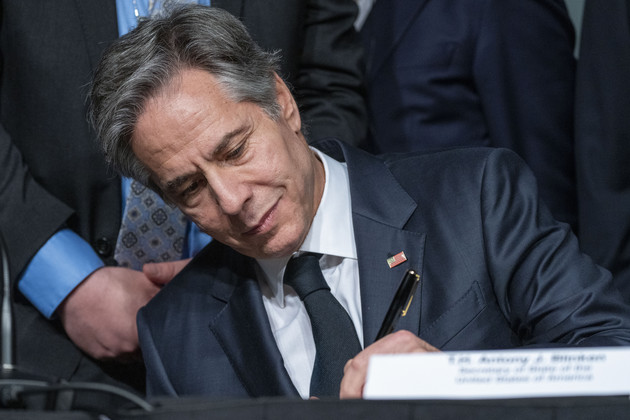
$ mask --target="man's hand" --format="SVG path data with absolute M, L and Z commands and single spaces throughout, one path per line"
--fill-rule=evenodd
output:
M 340 398 L 344 399 L 355 398 L 361 398 L 365 383 L 369 359 L 372 355 L 377 354 L 411 353 L 422 352 L 437 352 L 439 350 L 424 341 L 409 331 L 402 330 L 386 336 L 367 347 L 356 356 L 347 362 L 344 369 L 344 376 L 341 383 L 340 390 Z
M 182 260 L 169 262 L 151 263 L 144 264 L 143 268 L 143 272 L 147 277 L 151 281 L 158 285 L 163 285 L 169 282 L 177 274 L 190 262 L 191 258 Z
M 136 318 L 138 310 L 148 302 L 189 260 L 152 264 L 154 271 L 149 270 L 151 277 L 142 272 L 120 267 L 103 267 L 90 275 L 69 295 L 59 307 L 57 312 L 70 339 L 80 348 L 94 358 L 101 359 L 133 360 L 139 357 L 139 348 Z

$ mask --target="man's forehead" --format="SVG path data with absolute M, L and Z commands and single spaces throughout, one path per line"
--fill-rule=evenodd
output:
M 135 131 L 142 131 L 143 135 L 151 134 L 158 135 L 166 129 L 172 134 L 181 131 L 183 135 L 188 132 L 192 125 L 197 125 L 203 123 L 208 124 L 214 121 L 226 118 L 237 104 L 229 98 L 213 76 L 206 72 L 194 69 L 184 70 L 177 76 L 173 78 L 169 83 L 147 99 L 136 123 Z

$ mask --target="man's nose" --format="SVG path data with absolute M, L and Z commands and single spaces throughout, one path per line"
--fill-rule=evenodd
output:
M 241 182 L 239 182 L 238 177 L 233 175 L 221 175 L 217 176 L 216 173 L 211 182 L 209 180 L 209 186 L 216 202 L 224 214 L 229 215 L 236 215 L 241 212 L 244 204 L 249 197 L 248 188 Z

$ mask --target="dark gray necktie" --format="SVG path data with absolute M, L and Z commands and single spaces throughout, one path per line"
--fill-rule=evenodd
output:
M 187 219 L 177 208 L 168 205 L 154 192 L 136 181 L 132 181 L 116 246 L 114 257 L 120 266 L 141 270 L 144 263 L 151 262 L 173 261 L 182 257 Z
M 321 271 L 319 264 L 320 254 L 307 253 L 289 260 L 284 276 L 284 283 L 294 288 L 300 298 L 303 302 L 310 318 L 316 349 L 316 354 L 310 387 L 310 396 L 338 396 L 345 363 L 362 350 L 353 324 L 347 312 L 331 293 Z

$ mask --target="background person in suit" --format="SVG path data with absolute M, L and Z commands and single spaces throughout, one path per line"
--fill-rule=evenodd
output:
M 516 154 L 505 149 L 473 148 L 421 154 L 401 154 L 378 158 L 331 138 L 309 147 L 301 131 L 301 117 L 290 91 L 275 71 L 274 57 L 257 48 L 237 19 L 213 9 L 185 7 L 166 20 L 146 21 L 107 51 L 95 75 L 90 97 L 92 118 L 103 151 L 116 169 L 157 189 L 215 239 L 137 315 L 150 394 L 254 397 L 274 395 L 337 395 L 360 397 L 369 356 L 373 353 L 505 348 L 533 345 L 622 345 L 630 343 L 630 311 L 612 284 L 610 274 L 579 252 L 577 240 L 567 224 L 556 222 L 538 198 L 535 178 Z M 322 331 L 338 330 L 332 322 L 320 330 L 316 310 L 284 271 L 292 272 L 304 253 L 322 254 L 319 265 L 329 289 L 349 317 L 348 336 L 356 334 L 360 353 L 343 358 L 328 394 L 312 391 L 321 369 L 317 344 Z M 421 275 L 421 286 L 397 332 L 375 342 L 377 332 L 405 269 L 414 267 Z M 403 251 L 406 258 L 400 265 L 388 266 L 387 259 Z
M 22 293 L 16 293 L 16 303 L 18 363 L 27 369 L 57 377 L 89 380 L 100 374 L 95 365 L 92 374 L 83 368 L 93 364 L 68 340 L 67 331 L 78 346 L 97 358 L 119 358 L 135 354 L 138 345 L 135 324 L 136 311 L 160 288 L 141 273 L 114 266 L 113 253 L 121 223 L 121 179 L 107 169 L 94 143 L 94 135 L 86 121 L 85 97 L 92 72 L 107 44 L 119 36 L 117 29 L 127 16 L 117 17 L 131 1 L 120 2 L 95 0 L 42 2 L 38 0 L 3 0 L 0 5 L 0 228 L 8 244 L 13 279 L 23 292 L 46 300 L 39 308 L 50 321 L 38 313 Z M 352 26 L 356 11 L 353 1 L 328 0 L 259 2 L 246 0 L 212 0 L 212 6 L 224 8 L 242 19 L 264 48 L 282 51 L 281 73 L 289 79 L 308 122 L 312 139 L 332 134 L 332 126 L 345 132 L 345 141 L 354 142 L 365 133 L 365 108 L 361 94 L 360 45 Z M 24 274 L 46 243 L 53 251 L 42 274 L 33 276 L 40 281 L 26 291 Z M 61 231 L 79 241 L 78 250 L 61 245 L 57 240 Z M 63 316 L 65 332 L 58 320 L 60 301 L 65 312 L 72 302 L 78 302 L 77 313 Z M 122 373 L 125 380 L 132 378 L 126 366 Z M 147 1 L 139 0 L 134 5 L 147 7 Z M 82 281 L 88 274 L 91 281 Z
M 585 4 L 582 25 L 582 39 L 577 70 L 575 120 L 580 242 L 583 251 L 592 256 L 597 263 L 612 271 L 616 284 L 630 303 L 630 118 L 630 2 L 623 0 L 599 1 L 588 0 Z
M 577 228 L 573 127 L 574 57 L 574 30 L 563 0 L 380 0 L 375 2 L 361 30 L 366 52 L 366 84 L 369 118 L 369 140 L 366 149 L 377 152 L 419 151 L 458 146 L 491 146 L 508 148 L 518 153 L 532 169 L 538 181 L 541 195 L 556 218 Z

